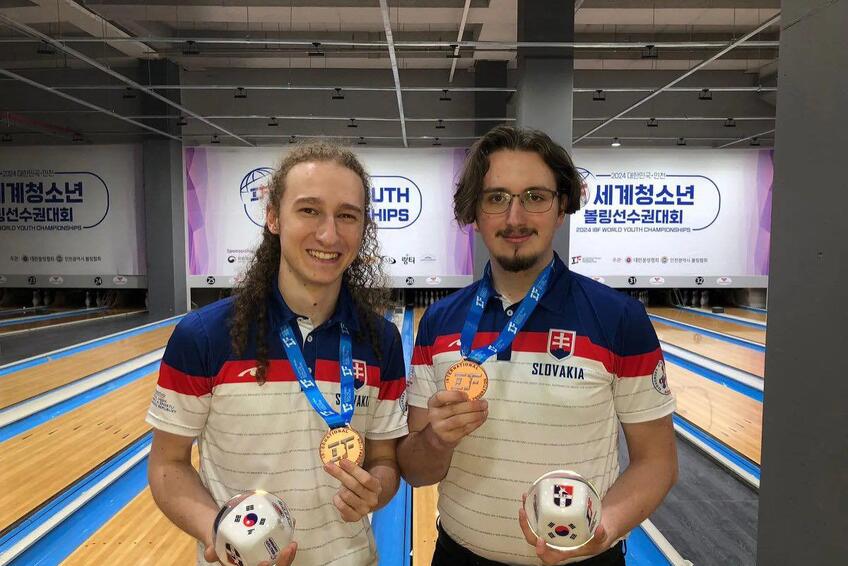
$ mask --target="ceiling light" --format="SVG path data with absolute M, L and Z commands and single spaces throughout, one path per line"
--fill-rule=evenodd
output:
M 367 143 L 364 137 L 360 136 L 358 142 L 357 140 L 357 145 L 367 145 Z
M 433 142 L 432 145 L 437 147 L 442 145 L 439 137 L 435 137 Z
M 750 144 L 748 145 L 752 146 L 757 147 L 761 145 L 758 137 L 754 137 L 750 140 Z
M 234 98 L 239 99 L 245 99 L 247 98 L 247 94 L 245 88 L 241 87 L 237 87 L 235 92 L 234 94 Z
M 436 124 L 435 127 L 437 129 L 445 129 L 444 121 L 441 119 L 439 119 Z
M 358 123 L 357 125 L 355 118 L 351 118 L 349 123 L 347 125 L 348 128 L 356 128 L 358 127 Z
M 658 51 L 655 45 L 648 45 L 643 48 L 641 55 L 642 59 L 653 58 L 658 58 Z
M 647 121 L 646 125 L 647 127 L 651 127 L 655 128 L 658 127 L 658 122 L 656 118 L 651 118 Z
M 450 49 L 446 55 L 446 58 L 460 58 L 459 48 L 459 44 L 451 44 Z
M 677 143 L 678 146 L 685 146 L 687 145 L 686 141 L 684 137 L 679 137 L 676 143 Z
M 712 93 L 709 88 L 705 88 L 700 91 L 698 96 L 699 100 L 712 100 L 713 96 L 712 97 Z
M 2 135 L 2 142 L 5 143 L 11 143 L 13 140 L 12 136 L 10 134 L 6 133 Z
M 73 134 L 72 141 L 74 143 L 82 143 L 84 140 L 83 135 L 79 133 L 78 132 Z
M 333 99 L 331 100 L 344 100 L 345 96 L 342 90 L 342 89 L 338 87 L 334 89 L 334 93 L 331 98 Z
M 593 101 L 604 101 L 606 100 L 606 96 L 604 91 L 600 89 L 597 89 L 593 94 L 593 98 L 592 96 Z
M 621 146 L 621 143 L 618 137 L 614 137 L 611 144 L 611 147 L 615 147 L 616 148 Z
M 39 45 L 36 52 L 40 55 L 56 55 L 56 49 L 50 44 L 46 42 L 42 41 Z
M 200 52 L 195 41 L 191 40 L 187 40 L 184 45 L 182 52 L 185 55 L 199 55 Z
M 291 135 L 288 141 L 289 144 L 293 144 L 297 142 L 296 136 L 292 135 Z
M 214 144 L 220 144 L 220 139 L 218 135 L 219 134 L 213 134 L 211 139 L 211 143 Z
M 727 118 L 724 124 L 724 127 L 733 128 L 731 127 L 736 127 L 736 123 L 735 119 L 731 118 Z
M 178 126 L 182 127 L 187 125 L 187 121 L 185 117 L 184 116 L 180 116 L 177 123 Z
M 321 43 L 316 41 L 312 43 L 314 50 L 307 53 L 309 57 L 316 56 L 322 57 L 326 54 L 320 49 Z
M 447 89 L 443 89 L 443 93 L 441 97 L 440 95 L 439 101 L 451 101 L 452 99 L 453 98 L 449 96 L 449 90 Z
M 276 118 L 275 117 L 271 117 L 269 120 L 269 123 L 268 121 L 267 126 L 272 127 L 277 127 L 279 124 Z
M 136 94 L 134 90 L 130 87 L 127 87 L 124 92 L 122 96 L 123 99 L 134 99 L 136 98 Z

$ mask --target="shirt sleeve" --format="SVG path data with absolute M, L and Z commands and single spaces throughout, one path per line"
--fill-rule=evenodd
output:
M 421 318 L 414 347 L 411 367 L 407 382 L 407 388 L 410 405 L 421 408 L 427 408 L 428 401 L 438 390 L 435 382 L 432 352 L 434 342 L 434 338 L 429 327 L 429 308 Z
M 672 413 L 675 409 L 675 399 L 668 384 L 665 362 L 656 333 L 644 308 L 641 304 L 634 300 L 627 302 L 618 330 L 616 347 L 614 397 L 615 409 L 621 423 L 635 423 L 655 420 Z
M 145 421 L 160 430 L 183 436 L 195 437 L 200 434 L 205 425 L 212 398 L 213 377 L 210 373 L 207 352 L 208 339 L 200 316 L 196 313 L 190 313 L 179 322 L 167 344 L 160 367 L 157 384 Z
M 385 354 L 380 371 L 380 381 L 375 410 L 371 422 L 371 428 L 366 433 L 366 438 L 377 440 L 396 438 L 407 435 L 406 375 L 402 344 L 399 333 L 394 324 L 386 323 L 383 332 L 391 335 L 389 340 L 383 340 L 390 344 Z

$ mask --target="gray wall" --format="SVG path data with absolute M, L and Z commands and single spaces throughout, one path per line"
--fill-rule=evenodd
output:
M 848 386 L 844 368 L 848 317 L 845 262 L 848 257 L 844 216 L 848 206 L 844 167 L 848 136 L 846 105 L 848 101 L 848 54 L 844 32 L 848 17 L 848 2 L 807 1 L 783 2 L 773 208 L 768 340 L 763 430 L 762 473 L 759 514 L 758 565 L 845 565 L 848 546 L 848 427 L 846 405 Z

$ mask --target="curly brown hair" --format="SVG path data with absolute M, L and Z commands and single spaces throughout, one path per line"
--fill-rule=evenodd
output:
M 301 145 L 286 154 L 268 186 L 267 207 L 278 211 L 285 188 L 287 174 L 295 165 L 306 162 L 331 162 L 346 167 L 358 175 L 363 185 L 365 207 L 363 236 L 358 255 L 343 274 L 342 281 L 349 289 L 361 324 L 357 339 L 367 339 L 380 358 L 379 318 L 389 304 L 389 294 L 380 259 L 376 226 L 370 215 L 370 179 L 356 155 L 346 148 L 322 142 Z M 266 224 L 263 229 L 262 239 L 242 279 L 233 290 L 236 294 L 230 325 L 230 336 L 234 354 L 241 357 L 246 351 L 251 337 L 255 337 L 257 368 L 255 379 L 262 385 L 265 381 L 268 359 L 268 301 L 277 279 L 281 257 L 279 236 L 271 232 Z
M 461 225 L 469 225 L 476 220 L 478 200 L 483 188 L 483 180 L 489 168 L 489 156 L 499 150 L 528 151 L 537 153 L 551 169 L 556 179 L 556 189 L 560 197 L 560 213 L 571 214 L 579 210 L 582 180 L 567 151 L 542 131 L 502 125 L 492 129 L 474 143 L 468 154 L 463 171 L 454 195 L 454 212 L 457 222 Z

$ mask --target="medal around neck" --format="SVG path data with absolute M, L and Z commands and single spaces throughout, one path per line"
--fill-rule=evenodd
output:
M 532 484 L 524 504 L 530 528 L 534 535 L 543 539 L 548 546 L 556 550 L 572 550 L 580 547 L 592 540 L 601 517 L 601 502 L 599 494 L 593 485 L 578 473 L 566 470 L 556 470 L 543 475 Z
M 362 437 L 359 432 L 347 426 L 330 429 L 324 436 L 320 442 L 319 452 L 322 463 L 337 462 L 343 459 L 347 459 L 355 463 L 360 467 L 364 463 L 365 445 Z
M 444 385 L 446 390 L 453 391 L 461 391 L 467 393 L 469 400 L 475 400 L 483 397 L 488 387 L 488 377 L 485 371 L 481 365 L 469 360 L 463 359 L 451 366 L 447 371 L 444 378 Z

